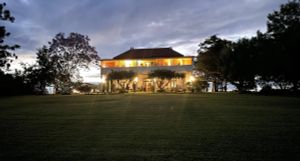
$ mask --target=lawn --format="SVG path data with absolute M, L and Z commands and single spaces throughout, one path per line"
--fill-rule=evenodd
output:
M 48 161 L 85 161 L 104 160 L 111 161 L 115 160 L 138 161 L 165 161 L 169 160 L 188 161 L 197 160 L 252 161 L 290 161 L 300 157 L 300 98 L 292 97 L 263 96 L 228 94 L 203 94 L 199 95 L 177 94 L 128 94 L 124 95 L 67 96 L 28 96 L 0 98 L 0 161 L 18 160 Z

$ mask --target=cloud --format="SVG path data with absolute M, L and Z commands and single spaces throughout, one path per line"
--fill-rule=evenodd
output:
M 235 40 L 241 37 L 254 35 L 257 30 L 265 30 L 267 14 L 272 12 L 278 9 L 280 4 L 288 2 L 285 0 L 233 0 L 229 1 L 219 0 L 191 0 L 187 1 L 179 0 L 104 0 L 100 1 L 96 0 L 77 1 L 71 0 L 53 0 L 49 1 L 33 0 L 17 0 L 8 2 L 7 6 L 12 12 L 16 19 L 15 23 L 6 23 L 7 29 L 12 33 L 8 41 L 9 43 L 22 45 L 22 49 L 15 52 L 20 55 L 34 55 L 36 49 L 44 45 L 59 32 L 76 32 L 87 35 L 91 38 L 91 44 L 96 47 L 98 53 L 101 58 L 111 58 L 132 47 L 173 47 L 174 49 L 187 55 L 195 55 L 200 42 L 206 38 L 214 34 L 230 39 Z
M 31 53 L 31 51 L 20 49 L 22 50 L 18 50 L 20 51 L 18 52 L 23 54 L 18 54 L 18 58 L 13 60 L 13 62 L 11 64 L 10 70 L 16 70 L 14 69 L 20 70 L 24 69 L 22 68 L 22 64 L 26 64 L 31 65 L 36 63 L 36 57 L 35 55 Z

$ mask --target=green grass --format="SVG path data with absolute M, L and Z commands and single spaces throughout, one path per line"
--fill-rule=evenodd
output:
M 51 161 L 75 161 L 114 160 L 143 161 L 150 160 L 157 161 L 176 160 L 180 161 L 207 160 L 241 161 L 245 160 L 254 161 L 290 161 L 300 157 L 300 98 L 290 97 L 275 97 L 227 94 L 178 95 L 142 94 L 130 94 L 126 95 L 69 96 L 28 96 L 4 98 L 0 99 L 0 161 L 16 160 Z

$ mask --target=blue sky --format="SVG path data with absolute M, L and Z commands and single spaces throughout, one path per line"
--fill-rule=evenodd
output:
M 254 36 L 257 30 L 266 31 L 267 14 L 279 9 L 280 4 L 288 2 L 286 0 L 182 0 L 9 0 L 6 7 L 11 10 L 16 19 L 15 23 L 4 23 L 11 35 L 7 40 L 10 43 L 18 43 L 22 48 L 16 51 L 20 58 L 13 64 L 16 68 L 20 62 L 30 63 L 34 62 L 36 49 L 44 45 L 53 38 L 56 33 L 63 32 L 65 33 L 76 32 L 89 36 L 91 40 L 91 45 L 95 46 L 99 56 L 102 58 L 111 58 L 127 50 L 131 47 L 139 48 L 160 47 L 171 47 L 185 55 L 197 55 L 198 44 L 206 38 L 214 34 L 227 39 L 236 40 L 242 37 L 249 37 Z M 85 72 L 86 77 L 98 77 L 94 74 L 97 70 L 89 72 Z

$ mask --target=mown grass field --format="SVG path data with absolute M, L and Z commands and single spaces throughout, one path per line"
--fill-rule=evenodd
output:
M 246 161 L 292 161 L 300 158 L 300 98 L 292 97 L 259 96 L 230 94 L 173 95 L 169 94 L 129 94 L 125 95 L 68 96 L 27 96 L 4 98 L 0 98 L 0 161 L 18 160 L 47 161 L 93 161 L 97 160 L 158 161 L 176 160 L 181 161 L 203 160 Z

